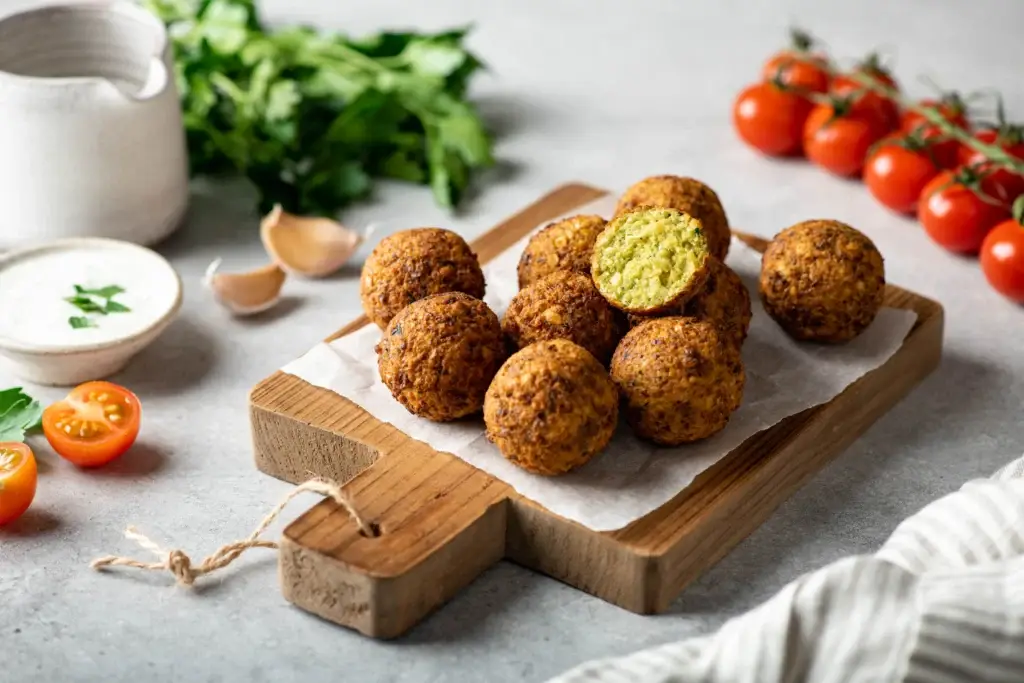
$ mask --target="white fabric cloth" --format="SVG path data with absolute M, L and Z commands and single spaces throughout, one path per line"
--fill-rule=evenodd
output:
M 621 658 L 590 661 L 554 679 L 549 683 L 925 683 L 1024 683 L 1024 456 L 1005 466 L 990 478 L 971 481 L 956 492 L 934 502 L 900 524 L 875 555 L 849 557 L 796 579 L 763 605 L 726 623 L 717 633 L 651 649 Z

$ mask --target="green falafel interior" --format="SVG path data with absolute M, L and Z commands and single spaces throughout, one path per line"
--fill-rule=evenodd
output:
M 709 254 L 708 243 L 699 220 L 689 215 L 673 209 L 647 207 L 634 210 L 616 217 L 599 236 L 595 244 L 592 271 L 594 283 L 607 299 L 624 310 L 640 312 L 655 310 L 680 302 L 688 293 L 693 294 L 700 283 L 694 282 L 699 273 L 706 273 Z

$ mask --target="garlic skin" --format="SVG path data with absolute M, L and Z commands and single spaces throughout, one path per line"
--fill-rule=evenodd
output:
M 366 237 L 328 218 L 296 216 L 285 212 L 280 205 L 276 205 L 262 220 L 260 228 L 261 239 L 267 252 L 280 267 L 289 273 L 308 278 L 319 278 L 328 276 L 338 271 L 351 257 Z
M 280 292 L 287 276 L 285 272 L 276 264 L 270 264 L 254 270 L 242 273 L 218 273 L 222 259 L 218 258 L 208 266 L 203 282 L 212 292 L 216 301 L 234 314 L 241 316 L 254 315 L 265 311 L 277 304 L 280 299 Z

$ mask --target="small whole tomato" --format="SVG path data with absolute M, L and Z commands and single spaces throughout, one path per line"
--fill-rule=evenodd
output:
M 749 86 L 741 92 L 733 106 L 733 122 L 739 136 L 749 145 L 767 155 L 776 156 L 794 155 L 801 152 L 803 127 L 813 106 L 806 98 L 786 89 L 776 82 L 770 81 Z
M 138 397 L 128 389 L 109 382 L 95 381 L 78 385 L 62 400 L 51 405 L 44 411 L 42 422 L 44 436 L 58 455 L 80 467 L 94 467 L 103 465 L 119 457 L 133 445 L 140 429 L 141 407 Z
M 970 126 L 967 116 L 968 108 L 961 95 L 953 90 L 943 94 L 939 100 L 927 99 L 918 103 L 919 107 L 935 111 L 952 124 L 964 130 L 969 130 Z M 929 128 L 934 128 L 921 113 L 907 109 L 902 115 L 900 128 L 911 133 L 923 125 Z
M 30 506 L 34 498 L 37 485 L 37 464 L 32 450 L 25 443 L 0 442 L 0 527 L 22 516 Z
M 983 242 L 980 254 L 980 263 L 987 282 L 1000 294 L 1017 303 L 1024 303 L 1024 223 L 1024 195 L 1014 205 L 1014 217 L 999 224 L 987 234 Z
M 959 157 L 962 164 L 976 166 L 983 172 L 990 172 L 990 181 L 999 196 L 1011 201 L 1024 192 L 1024 176 L 1007 169 L 994 166 L 985 155 L 964 145 L 959 145 Z M 998 147 L 1011 156 L 1024 161 L 1024 128 L 1010 124 L 1003 124 L 999 128 L 982 130 L 976 133 L 974 137 L 983 143 Z
M 812 92 L 824 93 L 828 90 L 830 77 L 828 59 L 824 54 L 814 51 L 815 40 L 805 32 L 796 29 L 791 32 L 791 46 L 773 55 L 763 66 L 762 75 L 765 81 L 779 79 L 788 86 Z
M 865 106 L 877 109 L 888 131 L 895 130 L 900 127 L 900 112 L 897 103 L 891 99 L 879 93 L 868 90 L 855 76 L 859 74 L 870 76 L 884 85 L 898 91 L 899 87 L 891 73 L 881 62 L 877 54 L 873 53 L 860 62 L 854 69 L 851 74 L 843 74 L 834 78 L 830 85 L 830 92 L 841 97 L 859 93 Z
M 895 212 L 907 214 L 915 214 L 922 189 L 941 171 L 928 149 L 928 143 L 911 135 L 893 136 L 885 140 L 872 152 L 865 165 L 864 172 L 864 181 L 872 195 L 882 204 Z
M 806 121 L 803 137 L 804 149 L 807 158 L 817 165 L 836 175 L 845 177 L 856 176 L 860 174 L 870 147 L 885 135 L 885 125 L 876 110 L 858 101 L 833 97 L 830 102 L 816 105 Z
M 932 179 L 923 189 L 918 205 L 918 218 L 928 235 L 937 243 L 949 251 L 968 254 L 977 253 L 990 230 L 1010 214 L 1006 206 L 994 203 L 991 197 L 992 188 L 987 179 L 980 178 L 972 167 L 962 167 L 954 171 L 943 171 Z M 981 198 L 981 193 L 989 196 L 988 200 Z

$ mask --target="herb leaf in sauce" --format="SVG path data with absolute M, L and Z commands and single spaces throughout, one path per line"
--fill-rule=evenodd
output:
M 84 313 L 91 314 L 106 315 L 112 313 L 119 313 L 130 312 L 130 308 L 111 299 L 125 291 L 121 286 L 113 285 L 90 289 L 76 284 L 72 286 L 76 294 L 65 298 L 66 302 L 70 303 Z M 84 316 L 73 316 L 67 320 L 70 326 L 75 329 L 93 328 L 98 326 L 94 319 Z
M 43 411 L 42 406 L 19 387 L 16 387 L 0 391 L 0 441 L 20 442 L 24 440 L 26 432 L 30 432 L 39 428 Z

